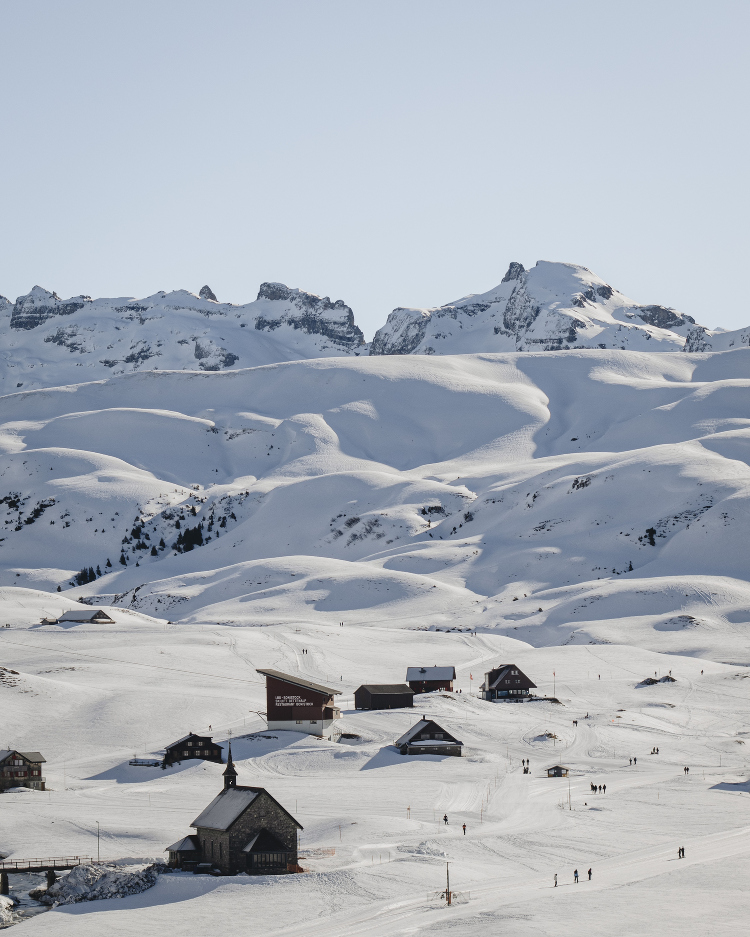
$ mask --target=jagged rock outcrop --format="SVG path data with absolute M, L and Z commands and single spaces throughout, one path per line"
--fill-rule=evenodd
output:
M 296 289 L 291 289 L 280 283 L 268 282 L 261 284 L 256 302 L 265 301 L 284 304 L 287 309 L 274 317 L 258 316 L 255 323 L 255 329 L 273 331 L 284 324 L 311 334 L 324 336 L 344 351 L 351 351 L 359 349 L 365 344 L 364 335 L 354 321 L 354 316 L 350 307 L 340 300 L 333 302 L 327 297 L 321 297 Z
M 34 329 L 49 319 L 56 316 L 68 316 L 83 308 L 86 303 L 91 303 L 91 298 L 87 296 L 80 296 L 64 301 L 54 292 L 50 292 L 39 286 L 34 286 L 30 293 L 17 299 L 13 309 L 10 325 L 12 329 Z
M 540 261 L 527 272 L 521 263 L 513 262 L 499 285 L 485 294 L 468 296 L 447 305 L 431 309 L 395 309 L 373 339 L 369 354 L 442 354 L 544 350 L 562 350 L 574 348 L 610 348 L 644 350 L 705 350 L 707 330 L 676 310 L 657 305 L 640 305 L 629 299 L 584 267 L 572 264 Z
M 216 371 L 306 358 L 364 354 L 367 350 L 361 330 L 356 326 L 351 308 L 344 303 L 274 283 L 264 283 L 255 301 L 242 305 L 219 303 L 211 288 L 205 285 L 197 295 L 184 290 L 157 293 L 142 299 L 121 298 L 95 299 L 82 295 L 64 301 L 55 293 L 38 286 L 12 303 L 0 297 L 0 313 L 8 316 L 6 329 L 0 335 L 0 393 L 95 380 L 131 371 L 159 369 Z

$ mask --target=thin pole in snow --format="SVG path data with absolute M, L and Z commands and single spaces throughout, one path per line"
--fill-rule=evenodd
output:
M 99 821 L 96 821 L 97 825 L 97 862 L 101 861 L 100 860 L 100 826 Z

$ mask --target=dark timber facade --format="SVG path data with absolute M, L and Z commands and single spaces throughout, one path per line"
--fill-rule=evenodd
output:
M 408 684 L 415 693 L 424 693 L 442 690 L 453 691 L 453 683 L 456 679 L 455 668 L 451 666 L 443 667 L 435 666 L 431 667 L 408 667 L 406 678 Z
M 168 847 L 169 865 L 193 872 L 199 865 L 231 875 L 243 872 L 251 874 L 281 874 L 298 870 L 297 834 L 302 827 L 264 788 L 241 786 L 236 783 L 236 771 L 232 762 L 230 746 L 224 777 L 224 788 L 191 825 L 197 831 Z
M 284 730 L 301 732 L 322 737 L 330 737 L 334 721 L 342 716 L 335 704 L 335 695 L 340 695 L 341 691 L 315 683 L 300 677 L 269 669 L 259 669 L 256 671 L 266 677 L 267 705 L 267 723 L 270 730 Z
M 211 737 L 195 735 L 192 731 L 186 736 L 166 747 L 162 767 L 166 768 L 183 760 L 198 759 L 219 763 L 223 763 L 223 755 L 221 746 L 213 742 Z
M 462 753 L 462 742 L 456 738 L 433 720 L 424 718 L 394 743 L 402 755 L 417 755 L 424 754 L 456 756 L 460 757 Z
M 367 710 L 386 709 L 413 708 L 414 691 L 406 684 L 387 685 L 362 685 L 354 692 L 355 708 Z
M 537 687 L 516 665 L 509 664 L 497 667 L 485 674 L 485 680 L 480 689 L 482 698 L 486 700 L 499 700 L 515 702 L 521 702 L 529 697 L 529 690 Z
M 21 752 L 13 750 L 0 751 L 0 792 L 15 787 L 24 787 L 36 790 L 45 790 L 45 779 L 42 775 L 42 764 L 47 762 L 39 752 Z

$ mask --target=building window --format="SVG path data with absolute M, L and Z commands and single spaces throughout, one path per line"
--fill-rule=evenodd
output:
M 188 751 L 184 751 L 183 754 L 184 757 L 189 757 L 191 753 Z
M 435 733 L 434 738 L 437 740 L 442 740 L 444 737 L 443 733 Z
M 317 724 L 317 720 L 310 720 L 310 724 Z
M 303 721 L 301 720 L 296 720 L 296 724 L 302 724 Z

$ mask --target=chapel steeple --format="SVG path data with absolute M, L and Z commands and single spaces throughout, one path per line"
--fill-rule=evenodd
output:
M 237 773 L 232 760 L 231 743 L 231 739 L 230 739 L 228 748 L 227 765 L 223 773 L 224 781 L 224 790 L 228 790 L 228 789 L 237 787 Z

